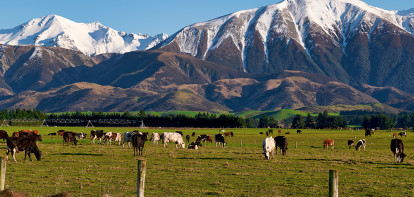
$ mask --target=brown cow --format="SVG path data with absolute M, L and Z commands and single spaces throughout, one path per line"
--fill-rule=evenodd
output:
M 72 141 L 75 146 L 77 145 L 76 133 L 72 132 L 64 132 L 63 137 L 63 144 L 64 146 L 66 142 L 69 146 L 70 141 L 71 143 Z
M 7 157 L 8 155 L 11 151 L 11 155 L 16 163 L 15 154 L 16 153 L 20 151 L 25 151 L 25 161 L 28 154 L 30 161 L 32 161 L 31 157 L 30 156 L 31 153 L 34 153 L 38 161 L 42 160 L 41 159 L 41 150 L 40 152 L 35 142 L 32 140 L 26 137 L 11 137 L 7 139 L 7 146 L 6 153 Z
M 63 136 L 64 132 L 66 131 L 64 130 L 60 130 L 57 132 L 59 136 Z
M 227 137 L 231 136 L 231 133 L 230 132 L 226 132 L 225 131 L 224 136 Z
M 8 138 L 9 137 L 7 132 L 3 130 L 0 130 L 0 139 L 3 139 L 3 143 L 4 141 L 4 140 Z
M 334 139 L 326 139 L 328 140 L 324 140 L 324 149 L 327 149 L 329 145 L 330 147 L 331 145 L 331 149 L 334 149 Z

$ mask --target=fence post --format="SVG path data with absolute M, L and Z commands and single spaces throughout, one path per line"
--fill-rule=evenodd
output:
M 5 156 L 1 156 L 0 159 L 0 164 L 1 162 L 0 167 L 0 190 L 4 190 L 5 185 L 6 171 L 6 163 L 7 161 Z
M 138 159 L 137 176 L 137 197 L 144 197 L 144 188 L 146 172 L 146 159 Z
M 297 140 L 295 143 L 295 148 L 297 148 Z
M 329 197 L 338 197 L 338 181 L 339 179 L 338 174 L 338 170 L 330 170 L 329 173 Z
M 241 140 L 241 148 L 242 146 L 242 138 Z

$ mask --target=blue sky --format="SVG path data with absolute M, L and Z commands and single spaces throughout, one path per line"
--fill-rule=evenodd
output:
M 98 21 L 105 25 L 120 31 L 124 31 L 128 33 L 147 33 L 151 35 L 159 33 L 166 33 L 170 35 L 184 27 L 191 24 L 208 20 L 237 11 L 259 7 L 280 2 L 280 0 L 211 0 L 205 1 L 183 0 L 178 0 L 174 1 L 170 0 L 120 0 L 116 1 L 112 0 L 69 0 L 65 1 L 59 0 L 8 0 L 2 2 L 0 14 L 0 29 L 9 29 L 26 22 L 31 19 L 52 14 L 56 14 L 76 22 L 88 23 Z M 414 0 L 362 0 L 367 3 L 374 6 L 389 10 L 402 10 L 414 8 Z

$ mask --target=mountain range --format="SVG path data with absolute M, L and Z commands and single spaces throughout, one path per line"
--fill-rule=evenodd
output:
M 162 34 L 152 37 L 143 35 L 118 32 L 99 23 L 82 24 L 54 15 L 38 18 L 10 30 L 0 30 L 0 65 L 0 108 L 37 108 L 46 112 L 77 111 L 133 111 L 137 110 L 156 111 L 178 110 L 219 112 L 228 111 L 295 109 L 317 106 L 382 103 L 398 110 L 414 110 L 414 84 L 410 82 L 414 77 L 414 16 L 412 10 L 398 12 L 379 9 L 358 0 L 285 0 L 280 3 L 259 8 L 237 12 L 208 21 L 187 26 L 167 38 Z

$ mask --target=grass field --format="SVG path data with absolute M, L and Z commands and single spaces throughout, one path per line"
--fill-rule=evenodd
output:
M 378 131 L 371 137 L 364 137 L 363 131 L 311 130 L 303 130 L 303 134 L 298 134 L 293 130 L 283 130 L 289 142 L 289 147 L 286 157 L 278 154 L 274 160 L 265 161 L 261 146 L 265 135 L 259 135 L 266 129 L 226 129 L 235 133 L 235 138 L 226 138 L 228 145 L 224 149 L 216 148 L 214 144 L 203 144 L 200 150 L 178 149 L 172 143 L 166 149 L 160 144 L 154 145 L 149 142 L 145 145 L 143 158 L 147 158 L 147 173 L 145 191 L 146 196 L 328 196 L 328 172 L 332 169 L 339 170 L 339 196 L 414 196 L 414 141 L 413 132 L 408 132 L 407 137 L 403 139 L 407 156 L 403 164 L 394 164 L 390 144 L 392 132 L 386 131 Z M 24 153 L 17 154 L 17 164 L 10 157 L 7 165 L 6 188 L 27 193 L 33 196 L 44 196 L 68 191 L 75 196 L 101 196 L 105 194 L 112 196 L 136 196 L 137 161 L 132 149 L 116 145 L 91 145 L 89 140 L 82 140 L 79 146 L 62 146 L 62 138 L 45 136 L 39 145 L 44 157 L 39 161 L 23 161 Z M 59 128 L 51 127 L 31 128 L 1 127 L 10 134 L 21 129 L 37 129 L 43 135 L 62 129 L 78 132 L 90 133 L 91 128 Z M 347 148 L 347 139 L 363 139 L 367 140 L 366 152 Z M 216 134 L 219 129 L 195 129 L 193 130 L 181 130 L 185 135 L 194 132 L 198 134 Z M 324 139 L 335 139 L 335 150 L 323 150 L 322 145 Z M 106 132 L 122 132 L 135 130 L 131 128 L 94 128 L 102 129 Z M 155 132 L 176 131 L 160 129 L 143 129 L 139 131 Z M 1 142 L 1 155 L 5 155 L 5 143 Z M 196 140 L 192 136 L 191 141 Z

